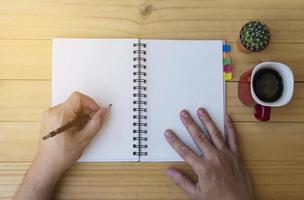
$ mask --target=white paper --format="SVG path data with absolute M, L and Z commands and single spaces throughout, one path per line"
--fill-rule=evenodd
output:
M 182 41 L 168 40 L 142 40 L 142 42 L 147 44 L 147 74 L 147 84 L 148 132 L 148 150 L 148 156 L 141 156 L 140 161 L 178 161 L 182 160 L 178 154 L 168 145 L 164 137 L 164 131 L 168 128 L 172 129 L 182 140 L 198 153 L 200 153 L 184 127 L 179 117 L 179 112 L 183 109 L 188 109 L 199 124 L 201 124 L 197 118 L 196 112 L 197 108 L 202 107 L 206 108 L 209 112 L 220 130 L 224 133 L 224 97 L 223 74 L 222 41 L 193 41 L 186 40 Z
M 138 156 L 133 156 L 132 125 L 133 107 L 132 100 L 133 60 L 133 43 L 138 42 L 138 39 L 55 39 L 53 42 L 53 76 L 52 89 L 53 105 L 61 103 L 74 91 L 79 91 L 91 97 L 100 104 L 104 105 L 113 104 L 108 120 L 100 132 L 96 136 L 80 159 L 81 162 L 118 161 L 138 161 Z
M 225 110 L 223 78 L 222 41 L 182 40 L 141 40 L 147 44 L 147 52 L 145 56 L 147 60 L 147 85 L 148 131 L 147 135 L 148 141 L 141 144 L 148 144 L 148 149 L 142 149 L 142 152 L 148 151 L 148 156 L 142 156 L 139 160 L 144 162 L 159 161 L 178 161 L 182 160 L 167 143 L 163 135 L 165 130 L 169 128 L 176 132 L 181 139 L 198 153 L 200 153 L 179 119 L 179 110 L 188 109 L 193 115 L 196 121 L 200 123 L 196 116 L 196 108 L 205 107 L 210 113 L 220 130 L 224 132 L 224 114 Z M 53 80 L 52 84 L 54 105 L 63 102 L 74 91 L 79 91 L 93 98 L 100 104 L 106 105 L 113 104 L 109 118 L 100 132 L 94 139 L 80 159 L 81 162 L 133 161 L 139 161 L 138 156 L 133 156 L 133 106 L 133 69 L 133 43 L 137 43 L 139 39 L 54 39 L 53 44 Z

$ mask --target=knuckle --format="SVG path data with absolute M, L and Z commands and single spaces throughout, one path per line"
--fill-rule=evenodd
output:
M 189 131 L 193 131 L 193 130 L 195 127 L 195 122 L 193 120 L 189 119 L 188 119 L 184 121 L 186 123 L 184 124 L 185 126 L 188 130 Z
M 181 147 L 179 151 L 180 155 L 184 157 L 188 155 L 189 155 L 189 151 L 190 151 L 188 147 L 184 145 L 182 146 Z
M 103 126 L 104 122 L 104 119 L 98 119 L 100 120 L 96 120 L 97 129 L 98 129 Z
M 173 136 L 172 134 L 172 136 L 167 139 L 171 142 L 169 143 L 176 144 L 177 144 L 177 139 L 174 134 Z
M 103 125 L 103 121 L 99 120 L 94 120 L 94 125 L 92 129 L 93 132 L 97 132 Z
M 232 162 L 239 166 L 243 165 L 243 161 L 238 157 L 233 157 L 232 160 Z
M 196 124 L 195 123 L 193 119 L 189 119 L 185 122 L 189 125 L 188 126 L 192 127 Z
M 74 91 L 72 94 L 72 96 L 79 96 L 81 93 L 77 91 Z
M 217 174 L 215 170 L 210 170 L 209 174 L 208 175 L 209 179 L 213 181 L 217 181 L 219 178 L 218 172 Z
M 202 132 L 197 132 L 195 139 L 198 143 L 206 143 L 208 139 L 207 138 L 205 135 L 204 136 Z
M 231 157 L 227 160 L 228 165 L 231 166 L 240 166 L 240 162 L 237 158 Z
M 48 108 L 47 110 L 43 112 L 41 119 L 44 121 L 55 120 L 55 121 L 59 121 L 63 118 L 65 113 L 64 114 L 64 110 L 62 110 L 62 105 L 64 104 L 61 104 L 57 105 L 53 107 Z
M 224 163 L 224 161 L 222 157 L 217 153 L 213 155 L 212 158 L 213 162 L 218 165 L 223 165 Z
M 77 91 L 75 91 L 71 94 L 71 98 L 80 98 L 82 95 L 83 94 Z
M 226 159 L 230 162 L 238 162 L 239 158 L 240 157 L 236 156 L 234 152 L 226 151 L 225 154 Z
M 218 129 L 216 128 L 214 128 L 211 132 L 212 135 L 219 135 L 220 133 Z
M 43 112 L 42 117 L 44 119 L 50 117 L 52 113 L 53 109 L 53 107 L 51 107 L 49 108 Z
M 225 154 L 225 153 L 229 151 L 229 150 L 225 142 L 220 140 L 217 141 L 217 146 L 218 150 L 219 150 Z
M 208 113 L 207 113 L 201 117 L 203 118 L 203 119 L 205 123 L 210 125 L 211 123 L 212 125 L 212 119 L 210 118 Z
M 198 170 L 200 174 L 207 174 L 207 170 L 203 162 L 201 161 L 200 161 L 198 166 L 197 167 Z

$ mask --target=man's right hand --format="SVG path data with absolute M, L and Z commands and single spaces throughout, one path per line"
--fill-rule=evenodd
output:
M 87 146 L 102 126 L 106 118 L 106 116 L 109 108 L 100 106 L 91 98 L 78 92 L 74 92 L 65 102 L 56 106 L 49 108 L 44 114 L 41 121 L 39 140 L 39 144 L 37 154 L 33 162 L 15 196 L 15 199 L 51 199 L 55 185 L 65 172 L 68 169 L 77 161 Z M 82 126 L 70 128 L 62 133 L 46 140 L 41 139 L 43 136 L 73 120 L 82 114 L 89 114 L 90 118 L 86 124 L 82 124 Z

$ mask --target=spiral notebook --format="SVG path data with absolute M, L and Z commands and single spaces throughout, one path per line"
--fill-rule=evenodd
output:
M 118 162 L 122 161 L 135 162 L 182 161 L 181 157 L 168 145 L 164 137 L 164 131 L 169 128 L 176 132 L 180 138 L 196 152 L 201 153 L 194 143 L 179 119 L 179 110 L 188 109 L 192 114 L 197 122 L 199 122 L 195 113 L 198 107 L 205 107 L 210 113 L 220 130 L 224 133 L 224 117 L 225 109 L 223 71 L 223 55 L 222 51 L 223 41 L 219 40 L 165 40 L 143 39 L 53 39 L 52 96 L 52 101 L 54 105 L 61 103 L 74 91 L 79 91 L 95 99 L 97 103 L 104 105 L 113 104 L 109 117 L 101 131 L 95 137 L 79 160 L 81 162 Z

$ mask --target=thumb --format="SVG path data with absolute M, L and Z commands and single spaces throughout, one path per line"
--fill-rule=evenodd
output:
M 85 138 L 83 139 L 87 139 L 91 140 L 102 127 L 106 119 L 107 115 L 109 111 L 109 107 L 100 107 L 93 115 L 91 118 L 81 131 L 81 135 Z

